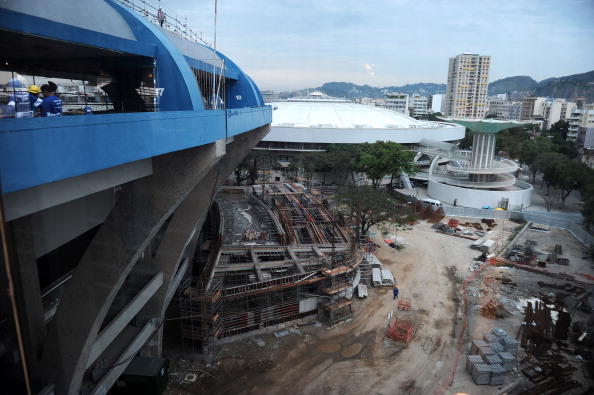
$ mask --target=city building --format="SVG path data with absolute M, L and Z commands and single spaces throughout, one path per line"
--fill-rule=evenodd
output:
M 108 105 L 87 115 L 64 106 L 64 116 L 0 119 L 0 172 L 3 261 L 0 270 L 0 288 L 5 291 L 0 298 L 0 380 L 4 393 L 106 394 L 135 356 L 161 357 L 165 313 L 181 282 L 189 276 L 199 235 L 216 191 L 232 171 L 270 129 L 272 109 L 266 105 L 255 83 L 229 58 L 189 36 L 185 28 L 183 37 L 167 29 L 180 23 L 169 14 L 163 28 L 154 23 L 158 10 L 126 1 L 90 1 L 58 0 L 37 3 L 18 1 L 0 2 L 0 34 L 2 38 L 2 85 L 17 77 L 26 84 L 21 88 L 12 83 L 14 93 L 35 82 L 52 80 L 59 86 L 58 94 L 72 95 L 73 86 L 59 87 L 63 82 L 77 81 L 84 91 L 91 86 L 109 97 Z M 0 108 L 6 108 L 9 96 L 0 96 Z
M 521 113 L 521 121 L 542 121 L 544 118 L 544 104 L 547 99 L 543 97 L 528 97 L 523 100 L 522 104 Z
M 262 96 L 265 102 L 265 103 L 269 103 L 279 101 L 279 98 L 278 93 L 273 91 L 268 90 L 266 91 L 261 91 Z
M 455 56 L 449 59 L 449 64 L 447 80 L 447 89 L 445 97 L 442 103 L 442 114 L 454 118 L 481 119 L 485 117 L 488 111 L 487 96 L 490 65 L 490 56 L 481 56 L 477 54 L 467 53 Z
M 428 109 L 428 111 L 432 113 L 441 112 L 443 97 L 445 96 L 442 94 L 435 94 L 429 96 L 427 105 Z
M 589 148 L 594 147 L 594 142 L 590 137 L 594 132 L 594 104 L 588 104 L 583 96 L 576 99 L 576 104 L 568 118 L 569 126 L 568 139 L 570 139 L 577 142 L 578 146 L 584 148 Z
M 426 117 L 428 113 L 428 101 L 427 97 L 415 94 L 410 98 L 409 109 L 410 116 L 416 119 L 421 119 Z
M 409 116 L 409 94 L 393 93 L 388 93 L 385 98 L 384 108 L 398 112 Z

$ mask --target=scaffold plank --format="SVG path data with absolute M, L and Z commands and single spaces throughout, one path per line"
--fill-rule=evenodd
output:
M 323 274 L 327 276 L 334 276 L 339 274 L 344 273 L 351 271 L 352 271 L 352 268 L 345 266 L 341 266 L 334 269 L 327 269 L 322 271 Z
M 352 300 L 344 298 L 330 303 L 327 303 L 320 305 L 325 309 L 329 311 L 334 310 L 348 306 L 352 304 Z
M 348 289 L 351 285 L 350 283 L 346 282 L 340 282 L 328 288 L 322 290 L 326 293 L 329 294 L 334 294 L 342 291 Z

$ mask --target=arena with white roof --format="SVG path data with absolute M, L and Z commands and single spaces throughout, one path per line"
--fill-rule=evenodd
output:
M 319 94 L 314 94 L 304 98 L 272 103 L 273 109 L 273 119 L 270 132 L 258 145 L 259 149 L 294 151 L 315 151 L 324 150 L 326 145 L 342 143 L 356 144 L 367 142 L 372 143 L 380 140 L 415 145 L 424 139 L 452 142 L 464 138 L 466 128 L 456 124 L 444 122 L 421 121 L 397 112 L 379 107 L 348 102 L 344 100 L 325 97 Z

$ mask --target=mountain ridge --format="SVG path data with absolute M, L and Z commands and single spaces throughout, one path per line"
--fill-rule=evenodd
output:
M 506 93 L 511 100 L 521 100 L 525 97 L 534 96 L 560 98 L 570 101 L 574 101 L 576 97 L 585 96 L 587 102 L 594 102 L 594 70 L 588 72 L 560 77 L 551 77 L 539 82 L 528 76 L 516 76 L 500 79 L 489 83 L 488 95 L 493 95 Z M 375 99 L 384 98 L 387 93 L 403 93 L 411 95 L 416 94 L 423 96 L 438 94 L 445 94 L 447 85 L 434 83 L 418 83 L 399 86 L 374 87 L 367 85 L 358 85 L 347 82 L 328 82 L 318 87 L 283 93 L 280 98 L 289 97 L 314 91 L 319 91 L 328 95 L 336 97 L 353 99 L 370 98 Z

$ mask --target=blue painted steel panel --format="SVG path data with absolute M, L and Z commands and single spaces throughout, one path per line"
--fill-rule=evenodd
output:
M 183 55 L 163 33 L 153 24 L 136 13 L 120 4 L 109 2 L 122 16 L 136 36 L 143 41 L 157 46 L 156 57 L 157 66 L 156 71 L 157 88 L 163 88 L 162 96 L 158 98 L 158 104 L 160 111 L 172 111 L 204 109 L 202 98 L 198 85 L 193 73 Z
M 4 29 L 29 34 L 75 43 L 80 43 L 86 45 L 105 49 L 150 57 L 154 57 L 156 52 L 156 46 L 141 42 L 129 40 L 118 37 L 73 26 L 26 14 L 20 13 L 5 9 L 2 9 L 2 16 L 0 19 L 0 27 Z
M 7 193 L 58 180 L 85 174 L 134 161 L 215 142 L 220 139 L 242 133 L 270 122 L 270 107 L 255 109 L 236 110 L 229 115 L 231 127 L 229 134 L 225 133 L 225 110 L 118 114 L 83 116 L 68 116 L 49 118 L 7 119 L 0 121 L 0 168 L 2 192 Z

